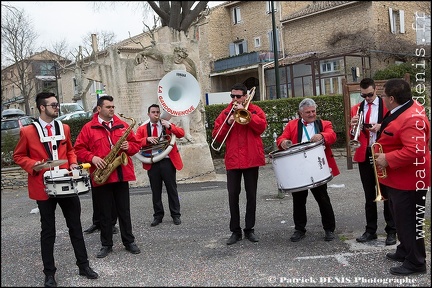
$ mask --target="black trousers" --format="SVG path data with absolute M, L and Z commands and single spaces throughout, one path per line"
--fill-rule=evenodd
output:
M 153 163 L 151 169 L 147 171 L 149 179 L 152 192 L 152 199 L 154 212 L 153 217 L 161 220 L 164 216 L 164 209 L 162 201 L 162 192 L 163 184 L 164 182 L 167 191 L 169 208 L 171 217 L 181 217 L 180 208 L 180 203 L 177 189 L 176 176 L 176 170 L 174 166 L 169 158 L 165 158 L 160 161 Z
M 390 208 L 394 216 L 393 217 L 396 224 L 396 228 L 398 239 L 401 243 L 397 246 L 396 255 L 405 259 L 403 266 L 412 270 L 423 268 L 426 263 L 425 240 L 424 242 L 425 233 L 424 229 L 426 197 L 427 190 L 411 191 L 405 191 L 387 187 L 385 187 L 389 196 L 388 200 Z
M 377 202 L 374 202 L 376 195 L 376 184 L 374 170 L 372 162 L 372 156 L 370 146 L 366 150 L 366 161 L 358 163 L 360 175 L 365 197 L 365 206 L 366 224 L 365 231 L 372 234 L 376 233 L 378 225 L 377 224 L 378 219 L 377 206 Z M 383 201 L 384 213 L 384 217 L 386 224 L 385 230 L 387 234 L 392 233 L 396 233 L 396 229 L 394 221 L 390 210 L 388 201 Z M 381 195 L 386 199 L 388 198 L 387 192 L 382 187 L 380 184 Z
M 100 209 L 98 201 L 95 200 L 95 197 L 93 192 L 91 194 L 92 200 L 93 213 L 92 220 L 93 225 L 100 227 Z M 115 205 L 112 205 L 112 226 L 115 226 L 117 221 L 117 213 Z M 93 187 L 92 186 L 92 191 L 93 191 Z
M 334 213 L 330 199 L 327 190 L 327 184 L 323 184 L 323 185 L 310 189 L 314 197 L 318 204 L 321 216 L 321 220 L 324 230 L 334 232 L 335 228 L 335 218 Z M 292 193 L 293 201 L 293 217 L 295 226 L 295 230 L 306 232 L 307 216 L 306 205 L 308 193 L 308 190 L 304 190 Z
M 79 196 L 71 196 L 73 197 L 55 198 L 54 197 L 43 201 L 40 200 L 36 201 L 39 209 L 40 214 L 41 228 L 40 239 L 42 259 L 44 268 L 43 271 L 45 275 L 54 275 L 57 269 L 56 269 L 54 257 L 54 246 L 56 235 L 55 211 L 58 204 L 62 210 L 69 231 L 69 235 L 76 259 L 76 265 L 81 268 L 86 268 L 89 264 L 87 252 L 83 236 L 80 216 L 81 214 L 81 206 Z
M 102 246 L 106 246 L 113 247 L 112 214 L 112 207 L 114 204 L 118 217 L 122 242 L 126 246 L 134 242 L 135 238 L 132 233 L 132 229 L 130 209 L 130 202 L 129 183 L 125 181 L 121 182 L 109 183 L 101 186 L 93 187 L 92 193 L 94 193 L 95 199 L 99 204 L 100 210 L 100 227 L 101 231 L 100 236 Z
M 244 185 L 246 193 L 246 202 L 245 225 L 244 230 L 245 234 L 254 232 L 254 229 L 256 217 L 256 199 L 259 167 L 254 167 L 252 168 L 227 170 L 227 185 L 229 205 L 231 218 L 230 219 L 230 231 L 241 235 L 242 231 L 240 221 L 239 196 L 241 192 L 241 178 L 244 177 Z

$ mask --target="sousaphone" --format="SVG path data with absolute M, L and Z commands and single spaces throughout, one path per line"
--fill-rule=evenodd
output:
M 193 75 L 184 70 L 173 70 L 165 75 L 159 82 L 157 94 L 158 94 L 158 100 L 162 108 L 161 119 L 170 120 L 172 116 L 185 116 L 193 112 L 197 107 L 200 101 L 201 90 L 198 82 Z M 155 155 L 148 156 L 144 151 L 154 149 L 154 147 L 146 147 L 142 149 L 136 154 L 134 156 L 143 163 L 149 164 L 157 162 L 163 159 L 171 152 L 176 140 L 176 136 L 172 133 L 169 141 L 162 152 Z

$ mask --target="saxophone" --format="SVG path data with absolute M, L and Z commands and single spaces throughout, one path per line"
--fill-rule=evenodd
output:
M 116 143 L 109 153 L 103 160 L 108 164 L 102 169 L 97 168 L 93 173 L 93 179 L 96 184 L 101 184 L 105 183 L 110 175 L 120 164 L 127 165 L 128 163 L 128 158 L 127 154 L 123 151 L 118 157 L 117 154 L 119 153 L 121 145 L 126 139 L 132 130 L 136 123 L 136 121 L 132 118 L 126 117 L 120 113 L 118 114 L 122 117 L 128 119 L 132 121 L 131 125 L 127 128 L 125 132 L 122 136 Z

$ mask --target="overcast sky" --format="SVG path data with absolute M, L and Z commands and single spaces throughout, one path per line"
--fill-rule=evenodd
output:
M 55 43 L 65 39 L 72 50 L 83 44 L 81 39 L 90 32 L 94 33 L 103 31 L 114 32 L 116 35 L 116 41 L 127 39 L 129 35 L 134 36 L 143 32 L 144 27 L 142 23 L 146 14 L 143 10 L 140 5 L 141 1 L 135 2 L 118 1 L 115 1 L 115 7 L 105 0 L 98 10 L 94 10 L 93 1 L 70 2 L 56 1 L 24 1 L 20 2 L 10 1 L 2 1 L 2 4 L 7 4 L 15 7 L 19 9 L 23 8 L 31 21 L 35 32 L 39 35 L 36 47 L 49 48 Z M 150 26 L 154 25 L 152 16 L 146 23 Z M 218 4 L 225 1 L 219 1 L 208 4 Z

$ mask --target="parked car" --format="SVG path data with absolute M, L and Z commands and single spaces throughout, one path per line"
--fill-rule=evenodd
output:
M 15 140 L 18 140 L 19 138 L 20 129 L 25 126 L 29 125 L 35 121 L 34 117 L 28 116 L 19 116 L 9 117 L 5 118 L 1 118 L 1 136 L 2 137 L 1 142 L 2 146 L 5 141 L 11 137 L 14 137 L 11 139 Z
M 1 112 L 1 118 L 7 118 L 12 117 L 25 116 L 25 112 L 19 109 L 12 108 L 10 109 L 6 109 Z
M 93 114 L 93 112 L 89 111 L 90 112 L 80 111 L 76 111 L 78 112 L 74 112 L 59 116 L 60 117 L 55 118 L 55 120 L 65 121 L 78 118 L 91 118 L 91 117 Z

